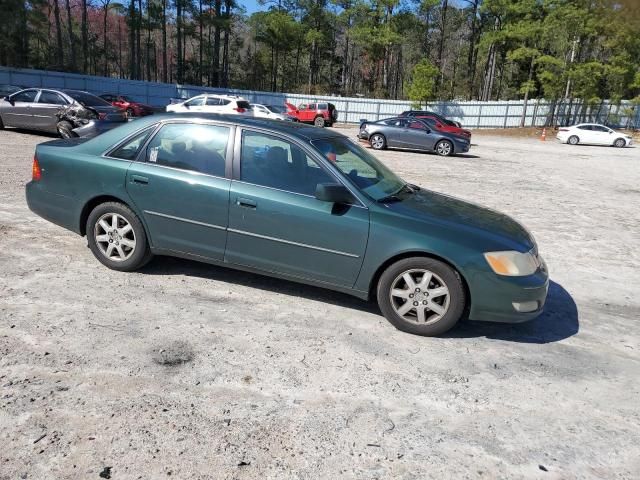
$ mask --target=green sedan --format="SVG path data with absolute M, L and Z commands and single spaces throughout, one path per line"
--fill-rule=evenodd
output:
M 406 183 L 357 143 L 334 131 L 298 124 L 234 116 L 195 114 L 166 115 L 143 117 L 92 139 L 55 140 L 38 145 L 33 163 L 33 179 L 25 186 L 29 209 L 52 222 L 87 237 L 90 249 L 100 262 L 113 270 L 132 271 L 141 268 L 155 255 L 171 255 L 269 275 L 339 291 L 365 299 L 376 299 L 384 316 L 400 330 L 426 336 L 442 334 L 463 318 L 520 323 L 541 314 L 548 290 L 548 273 L 530 233 L 516 221 L 501 213 Z

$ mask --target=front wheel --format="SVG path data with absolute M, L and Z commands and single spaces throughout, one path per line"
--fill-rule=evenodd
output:
M 134 212 L 124 204 L 113 202 L 108 202 L 99 205 L 90 213 L 86 226 L 86 231 L 89 247 L 96 258 L 104 265 L 111 269 L 121 271 L 133 271 L 142 267 L 151 259 L 151 254 L 143 225 Z
M 424 336 L 436 336 L 448 331 L 461 319 L 465 309 L 466 297 L 461 278 L 457 272 L 446 264 L 434 259 L 422 257 L 414 257 L 401 260 L 387 268 L 380 278 L 377 289 L 377 298 L 380 309 L 389 322 L 401 331 Z
M 132 108 L 127 108 L 125 112 L 127 118 L 131 118 L 135 117 L 135 113 Z
M 453 146 L 450 141 L 445 140 L 441 140 L 436 144 L 435 149 L 436 153 L 441 156 L 451 156 L 453 153 Z
M 325 125 L 325 121 L 323 117 L 321 116 L 317 116 L 314 120 L 314 126 L 319 127 L 324 127 Z
M 573 135 L 569 137 L 567 143 L 571 145 L 576 145 L 579 143 L 579 139 L 577 136 Z
M 626 142 L 624 139 L 620 138 L 618 140 L 617 138 L 613 144 L 615 148 L 622 148 L 626 146 Z
M 384 136 L 380 134 L 374 134 L 369 139 L 371 146 L 374 150 L 381 150 L 385 148 L 386 146 L 386 140 Z

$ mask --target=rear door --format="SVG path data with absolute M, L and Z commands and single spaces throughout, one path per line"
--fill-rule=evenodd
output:
M 339 182 L 317 160 L 298 144 L 271 133 L 243 129 L 241 136 L 236 141 L 234 176 L 230 195 L 229 230 L 225 261 L 232 263 L 335 285 L 350 286 L 354 284 L 361 266 L 367 243 L 369 227 L 369 211 L 354 198 L 355 205 L 337 205 L 316 199 L 314 193 L 318 184 Z
M 142 161 L 132 163 L 127 174 L 127 190 L 145 221 L 153 248 L 171 252 L 179 252 L 216 260 L 223 260 L 227 233 L 229 204 L 231 140 L 234 128 L 229 126 L 207 123 L 194 123 L 177 122 L 164 124 L 152 138 L 138 158 Z
M 58 120 L 56 113 L 63 107 L 68 104 L 67 100 L 57 92 L 48 90 L 41 90 L 36 102 L 32 108 L 32 113 L 33 117 L 32 122 L 33 128 L 54 133 L 57 132 L 57 126 Z
M 3 111 L 3 123 L 7 126 L 30 128 L 33 119 L 32 108 L 39 92 L 37 89 L 29 89 L 17 93 L 11 96 L 10 98 L 13 103 L 13 105 Z

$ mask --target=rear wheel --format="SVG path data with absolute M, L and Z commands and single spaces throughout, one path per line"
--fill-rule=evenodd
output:
M 324 127 L 325 125 L 325 121 L 323 117 L 321 116 L 317 116 L 314 120 L 314 126 L 319 127 Z
M 126 113 L 127 118 L 132 118 L 136 115 L 135 114 L 132 108 L 127 108 L 125 113 Z
M 381 150 L 385 148 L 386 146 L 386 140 L 384 136 L 380 134 L 374 134 L 369 139 L 371 146 L 374 150 Z
M 618 139 L 616 139 L 614 143 L 613 142 L 614 147 L 621 148 L 626 146 L 626 142 L 624 139 L 620 138 Z
M 1 116 L 0 118 L 0 130 L 3 130 L 4 129 L 4 125 Z
M 436 153 L 441 156 L 449 156 L 453 154 L 453 147 L 452 143 L 446 140 L 441 140 L 436 144 L 435 149 Z
M 86 231 L 89 247 L 96 258 L 104 265 L 111 269 L 122 271 L 132 271 L 140 268 L 148 262 L 152 256 L 142 223 L 132 210 L 123 204 L 115 202 L 108 202 L 99 205 L 91 212 L 87 220 Z
M 78 136 L 77 134 L 72 131 L 73 127 L 73 126 L 70 122 L 66 121 L 62 121 L 58 122 L 57 127 L 58 132 L 62 138 L 73 138 Z
M 573 135 L 569 137 L 567 143 L 571 145 L 576 145 L 579 143 L 579 139 L 577 136 Z
M 458 273 L 446 264 L 434 259 L 422 257 L 414 257 L 401 260 L 390 266 L 383 272 L 377 287 L 377 300 L 382 312 L 389 322 L 401 331 L 424 336 L 433 336 L 441 334 L 452 328 L 462 317 L 466 303 L 466 297 L 461 278 Z

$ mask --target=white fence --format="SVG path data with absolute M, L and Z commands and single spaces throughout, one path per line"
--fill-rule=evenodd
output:
M 350 97 L 339 97 L 212 88 L 149 82 L 58 72 L 0 67 L 0 83 L 29 87 L 40 87 L 78 89 L 96 94 L 109 93 L 126 95 L 155 107 L 162 107 L 170 103 L 173 98 L 187 98 L 205 92 L 241 95 L 253 103 L 281 105 L 286 101 L 295 104 L 322 101 L 334 103 L 338 111 L 340 122 L 357 123 L 362 119 L 373 120 L 394 116 L 411 108 L 411 102 Z M 585 121 L 590 121 L 628 128 L 640 128 L 640 108 L 635 108 L 630 101 L 623 101 L 618 104 L 607 102 L 591 107 L 583 106 L 581 102 L 553 104 L 543 100 L 531 100 L 528 106 L 525 118 L 525 126 L 564 125 Z M 431 102 L 428 108 L 460 123 L 469 128 L 504 128 L 520 126 L 524 106 L 522 101 L 468 102 L 467 101 Z

